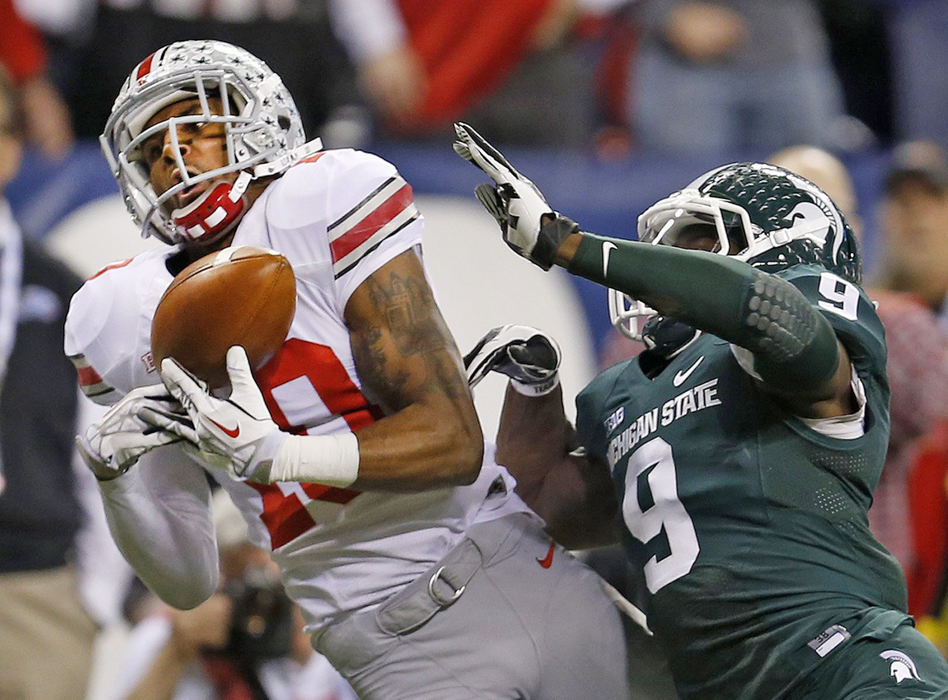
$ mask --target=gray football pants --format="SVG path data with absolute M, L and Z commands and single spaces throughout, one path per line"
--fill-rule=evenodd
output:
M 349 681 L 361 698 L 380 700 L 531 698 L 552 700 L 628 698 L 625 642 L 619 612 L 603 591 L 597 575 L 557 545 L 551 549 L 551 540 L 530 516 L 518 514 L 473 526 L 465 539 L 429 571 L 374 610 L 354 613 L 328 629 L 319 639 L 316 646 Z

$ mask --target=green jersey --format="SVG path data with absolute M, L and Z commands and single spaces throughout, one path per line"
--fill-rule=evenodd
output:
M 630 561 L 645 576 L 648 623 L 666 649 L 682 697 L 780 697 L 841 643 L 905 622 L 905 581 L 895 559 L 869 534 L 867 512 L 883 465 L 889 433 L 888 391 L 884 332 L 873 305 L 860 288 L 817 266 L 796 266 L 779 274 L 797 287 L 830 322 L 849 354 L 867 401 L 861 437 L 830 437 L 782 408 L 757 386 L 728 342 L 707 334 L 700 336 L 655 377 L 647 378 L 634 358 L 602 372 L 577 398 L 577 429 L 587 450 L 608 464 L 618 490 Z

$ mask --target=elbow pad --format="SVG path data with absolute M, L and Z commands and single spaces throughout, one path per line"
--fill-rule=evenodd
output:
M 802 393 L 818 388 L 831 378 L 838 366 L 839 354 L 836 336 L 830 324 L 795 286 L 781 278 L 756 271 L 748 280 L 741 306 L 741 328 L 730 341 L 752 353 L 752 363 L 748 368 L 748 357 L 740 352 L 735 353 L 741 365 L 774 389 Z

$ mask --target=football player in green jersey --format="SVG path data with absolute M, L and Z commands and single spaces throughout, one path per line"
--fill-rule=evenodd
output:
M 477 196 L 499 222 L 507 245 L 545 270 L 554 265 L 609 287 L 613 321 L 648 347 L 641 355 L 605 370 L 578 395 L 575 432 L 566 421 L 559 389 L 537 395 L 509 390 L 497 439 L 499 460 L 517 473 L 520 489 L 566 546 L 578 548 L 608 541 L 618 514 L 628 558 L 644 578 L 647 621 L 668 654 L 678 693 L 685 698 L 920 698 L 948 695 L 948 665 L 907 616 L 904 578 L 896 562 L 868 531 L 867 512 L 883 465 L 889 429 L 885 338 L 873 305 L 860 286 L 861 268 L 855 239 L 835 204 L 812 183 L 781 168 L 759 163 L 738 163 L 717 168 L 646 210 L 638 220 L 638 242 L 595 236 L 550 208 L 539 191 L 468 125 L 458 124 L 455 150 L 495 180 L 477 188 Z M 510 375 L 536 359 L 509 352 L 496 368 Z

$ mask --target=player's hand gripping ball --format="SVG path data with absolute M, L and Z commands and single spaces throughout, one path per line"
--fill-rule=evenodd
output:
M 239 345 L 246 349 L 252 367 L 257 370 L 276 353 L 287 336 L 295 312 L 296 298 L 295 276 L 288 260 L 275 251 L 249 246 L 237 246 L 219 250 L 197 260 L 178 273 L 160 300 L 152 323 L 151 344 L 153 359 L 157 367 L 165 357 L 172 357 L 213 389 L 228 385 L 226 354 L 230 346 Z

